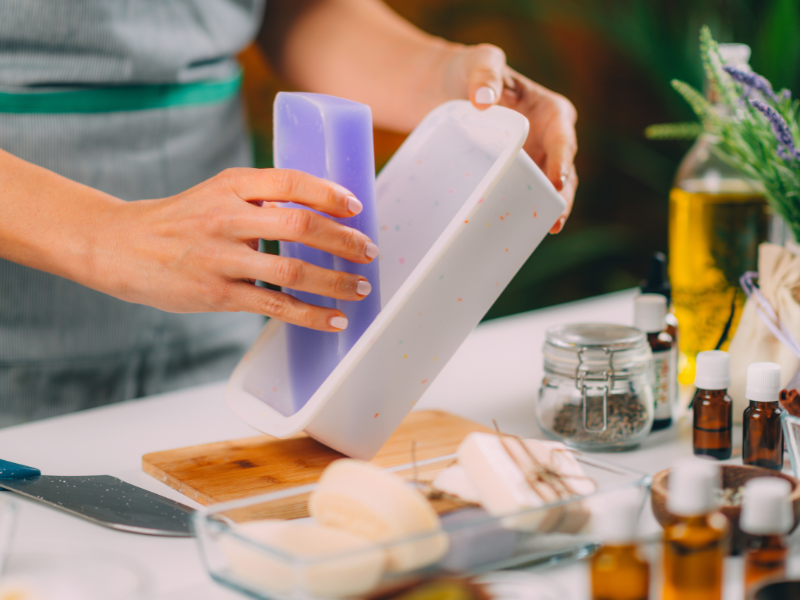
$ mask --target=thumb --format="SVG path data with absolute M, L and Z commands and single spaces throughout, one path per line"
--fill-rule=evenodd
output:
M 468 97 L 476 108 L 485 109 L 499 101 L 503 88 L 503 73 L 506 63 L 505 53 L 498 47 L 487 44 L 482 44 L 467 49 L 468 54 L 466 62 L 468 89 Z

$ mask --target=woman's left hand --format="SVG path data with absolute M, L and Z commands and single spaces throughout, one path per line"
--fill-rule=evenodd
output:
M 472 46 L 451 46 L 444 75 L 445 95 L 451 98 L 469 98 L 478 109 L 485 109 L 495 103 L 515 110 L 527 117 L 530 123 L 530 131 L 523 148 L 538 165 L 568 203 L 566 211 L 551 229 L 550 233 L 559 233 L 571 211 L 578 180 L 573 161 L 577 150 L 575 126 L 577 114 L 573 105 L 568 99 L 537 84 L 507 66 L 504 52 L 495 46 L 487 44 Z

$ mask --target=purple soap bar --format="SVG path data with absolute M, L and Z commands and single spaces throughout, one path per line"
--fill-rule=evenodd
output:
M 366 105 L 322 94 L 280 92 L 276 98 L 274 108 L 274 161 L 277 168 L 296 169 L 337 183 L 350 190 L 363 204 L 363 211 L 355 217 L 333 220 L 361 231 L 377 244 L 377 221 L 375 201 L 375 175 L 371 110 Z M 381 310 L 378 260 L 366 265 L 354 263 L 299 243 L 280 242 L 281 253 L 321 267 L 356 274 L 366 278 L 372 286 L 371 294 L 360 301 L 345 301 L 287 289 L 283 290 L 305 303 L 337 308 L 345 314 L 349 323 L 347 329 L 339 333 L 318 332 L 289 324 L 287 330 L 289 362 L 293 396 L 293 412 L 301 408 L 361 336 Z M 291 203 L 291 208 L 304 208 Z

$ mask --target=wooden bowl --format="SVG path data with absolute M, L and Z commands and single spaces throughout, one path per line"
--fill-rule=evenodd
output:
M 791 496 L 794 515 L 793 531 L 800 521 L 800 481 L 789 475 L 758 467 L 739 465 L 721 465 L 723 488 L 738 489 L 751 479 L 758 477 L 777 477 L 787 480 L 793 488 Z M 651 504 L 654 515 L 663 528 L 674 522 L 677 518 L 667 511 L 666 504 L 669 469 L 658 472 L 654 477 L 651 489 Z M 731 535 L 731 554 L 739 554 L 742 550 L 748 536 L 739 529 L 739 519 L 741 506 L 724 506 L 718 510 L 729 520 Z

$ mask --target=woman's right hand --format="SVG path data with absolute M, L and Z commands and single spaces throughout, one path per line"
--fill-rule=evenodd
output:
M 97 278 L 90 286 L 127 301 L 149 305 L 172 313 L 242 311 L 264 315 L 321 331 L 339 331 L 348 325 L 342 311 L 306 304 L 289 295 L 253 285 L 255 280 L 343 300 L 360 300 L 370 293 L 371 284 L 359 276 L 325 269 L 294 259 L 257 252 L 259 239 L 299 242 L 357 263 L 369 263 L 378 255 L 378 247 L 364 234 L 307 210 L 283 207 L 284 202 L 293 202 L 338 218 L 350 217 L 361 212 L 362 205 L 349 191 L 338 185 L 295 170 L 234 168 L 228 170 L 174 197 L 117 204 L 105 220 L 111 235 L 95 245 Z

